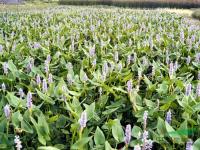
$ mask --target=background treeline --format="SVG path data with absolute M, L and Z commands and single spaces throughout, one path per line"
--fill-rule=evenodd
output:
M 195 8 L 200 7 L 200 0 L 59 0 L 59 4 L 72 5 L 108 5 L 113 6 L 130 7 L 148 8 L 166 7 L 177 8 Z

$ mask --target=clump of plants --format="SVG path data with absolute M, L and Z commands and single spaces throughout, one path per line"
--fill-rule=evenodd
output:
M 0 82 L 1 88 L 0 93 L 0 149 L 39 149 L 44 150 L 49 149 L 105 150 L 122 149 L 126 150 L 133 149 L 137 150 L 164 149 L 177 149 L 198 150 L 200 142 L 199 136 L 200 76 L 199 70 L 200 66 L 200 27 L 192 24 L 180 16 L 157 11 L 143 10 L 134 11 L 129 9 L 80 7 L 57 6 L 50 9 L 29 10 L 17 12 L 13 11 L 0 14 L 0 25 L 1 29 L 0 40 Z

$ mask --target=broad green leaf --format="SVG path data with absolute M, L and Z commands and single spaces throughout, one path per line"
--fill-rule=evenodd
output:
M 94 117 L 95 109 L 95 102 L 91 103 L 93 104 L 88 105 L 84 104 L 84 105 L 86 109 L 85 109 L 87 113 L 88 120 L 92 119 Z
M 79 139 L 76 143 L 71 146 L 71 149 L 80 149 L 84 147 L 91 139 L 93 137 L 84 137 L 80 139 Z
M 189 133 L 191 132 L 188 130 L 187 124 L 187 120 L 186 120 L 182 123 L 181 124 L 177 131 L 181 137 L 187 138 Z
M 133 137 L 137 138 L 138 139 L 139 139 L 142 133 L 143 132 L 141 128 L 135 125 L 132 129 L 132 133 L 131 131 Z
M 108 115 L 114 112 L 118 109 L 120 108 L 112 108 L 114 109 L 111 108 L 107 110 L 102 113 L 102 114 L 107 115 Z
M 40 131 L 39 127 L 36 121 L 31 117 L 31 121 L 33 124 L 36 130 L 38 135 L 38 139 L 39 141 L 42 145 L 46 145 L 46 141 L 44 137 Z
M 105 150 L 114 150 L 111 146 L 107 140 L 105 143 Z
M 15 112 L 12 114 L 12 121 L 13 125 L 17 128 L 20 126 L 20 122 L 24 119 L 23 118 L 19 111 Z
M 18 70 L 16 66 L 14 65 L 12 60 L 9 60 L 8 63 L 8 67 L 10 71 L 11 71 L 14 76 L 18 76 Z
M 160 137 L 164 137 L 166 134 L 167 133 L 165 125 L 165 121 L 161 118 L 159 116 L 157 124 L 157 131 Z
M 14 93 L 7 92 L 7 95 L 6 96 L 9 103 L 9 105 L 13 106 L 14 107 L 19 107 L 21 103 L 21 105 L 26 105 L 24 103 L 26 102 L 24 101 L 23 103 L 23 101 L 14 95 Z
M 193 147 L 193 149 L 191 150 L 199 150 L 200 146 L 200 138 L 199 138 L 194 142 Z
M 38 90 L 36 89 L 37 92 L 40 98 L 46 102 L 51 104 L 54 105 L 55 103 L 50 97 L 45 94 L 44 94 Z
M 181 138 L 178 132 L 174 130 L 171 126 L 172 125 L 170 125 L 165 121 L 166 130 L 167 130 L 169 136 L 173 139 L 175 143 L 181 143 Z
M 60 115 L 56 122 L 56 127 L 59 128 L 64 128 L 65 124 L 66 126 L 67 119 L 64 115 Z
M 56 147 L 48 146 L 47 146 L 42 146 L 37 148 L 39 149 L 37 150 L 61 150 L 57 148 Z
M 96 145 L 103 145 L 105 142 L 105 138 L 104 134 L 98 126 L 97 128 L 94 135 L 94 140 Z
M 116 120 L 113 120 L 112 130 L 112 134 L 116 141 L 119 142 L 123 142 L 124 138 L 124 132 L 120 123 L 119 120 L 115 119 Z
M 22 119 L 21 126 L 22 130 L 24 130 L 24 131 L 32 134 L 33 132 L 33 128 L 32 127 L 27 121 L 23 120 Z

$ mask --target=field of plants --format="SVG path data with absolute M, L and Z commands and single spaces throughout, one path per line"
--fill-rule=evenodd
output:
M 59 0 L 60 5 L 61 4 L 74 5 L 107 5 L 124 7 L 149 8 L 158 8 L 162 7 L 167 8 L 165 7 L 176 8 L 199 8 L 200 6 L 200 0 Z
M 200 35 L 200 26 L 194 25 L 191 21 L 176 14 L 153 10 L 138 10 L 115 8 L 60 6 L 36 9 L 31 8 L 24 10 L 20 6 L 13 10 L 1 9 L 0 18 L 0 99 L 0 149 L 13 150 L 37 150 L 134 150 L 200 150 Z

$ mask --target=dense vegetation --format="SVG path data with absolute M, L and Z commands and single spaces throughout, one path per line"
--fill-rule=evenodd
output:
M 60 5 L 61 4 L 76 5 L 109 5 L 114 6 L 127 7 L 131 7 L 148 8 L 167 7 L 176 8 L 193 8 L 200 7 L 200 1 L 198 0 L 59 0 Z
M 98 150 L 127 149 L 165 149 L 169 150 L 190 148 L 193 144 L 193 150 L 198 150 L 200 142 L 200 132 L 199 128 L 200 122 L 200 72 L 200 27 L 192 24 L 188 20 L 174 14 L 170 14 L 159 11 L 120 9 L 114 8 L 110 9 L 83 7 L 66 7 L 62 6 L 41 10 L 28 10 L 19 12 L 20 7 L 14 11 L 0 12 L 0 61 L 1 65 L 0 74 L 1 91 L 0 98 L 0 149 L 7 149 L 22 148 L 27 150 L 36 149 L 47 150 L 60 149 Z
M 193 12 L 192 17 L 200 20 L 200 9 L 197 9 L 197 10 Z

